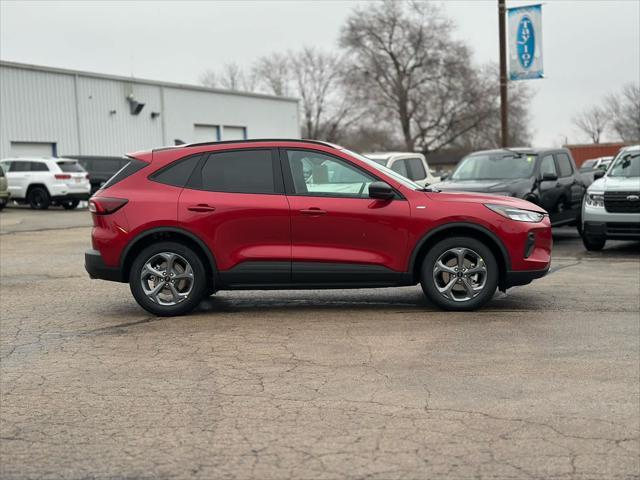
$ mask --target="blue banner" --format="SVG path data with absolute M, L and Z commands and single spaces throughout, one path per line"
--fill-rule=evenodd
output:
M 506 9 L 508 14 L 509 75 L 511 80 L 519 80 L 543 78 L 542 29 L 541 4 Z

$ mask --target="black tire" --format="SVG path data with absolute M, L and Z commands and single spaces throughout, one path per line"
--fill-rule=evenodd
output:
M 202 259 L 190 248 L 182 244 L 174 242 L 159 242 L 143 249 L 136 257 L 129 272 L 129 279 L 130 289 L 135 299 L 140 306 L 153 315 L 162 316 L 178 316 L 188 313 L 198 306 L 207 291 L 207 282 L 206 271 Z M 193 272 L 193 283 L 190 291 L 185 299 L 174 305 L 163 305 L 149 298 L 143 289 L 142 270 L 147 262 L 160 254 L 165 252 L 176 254 L 180 256 L 190 264 Z
M 583 232 L 582 236 L 582 240 L 585 247 L 588 251 L 601 251 L 604 247 L 606 243 L 606 238 L 602 237 L 592 237 L 588 235 Z
M 491 250 L 482 242 L 473 238 L 460 236 L 442 240 L 430 248 L 422 263 L 421 272 L 421 286 L 426 296 L 434 303 L 445 310 L 462 311 L 474 310 L 482 306 L 492 298 L 497 288 L 499 277 L 499 266 Z M 447 252 L 459 248 L 464 248 L 479 256 L 484 262 L 486 272 L 481 289 L 475 296 L 466 300 L 456 300 L 448 298 L 438 291 L 434 274 L 434 268 L 439 258 Z M 454 284 L 453 288 L 462 288 L 462 285 Z M 449 280 L 454 281 L 454 275 L 450 275 Z
M 75 199 L 70 199 L 72 200 L 66 200 L 61 202 L 61 206 L 66 210 L 71 210 L 76 208 L 79 204 L 79 200 Z
M 48 192 L 45 188 L 41 187 L 34 187 L 28 191 L 27 200 L 29 204 L 32 209 L 40 210 L 44 210 L 48 209 L 51 204 L 51 200 Z

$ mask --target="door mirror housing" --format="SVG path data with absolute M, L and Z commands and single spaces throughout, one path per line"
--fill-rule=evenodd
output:
M 594 173 L 594 180 L 600 179 L 601 178 L 605 176 L 606 172 L 607 171 L 601 170 L 596 170 Z
M 373 199 L 386 200 L 390 200 L 395 197 L 395 192 L 391 186 L 385 182 L 380 181 L 376 181 L 369 185 L 369 197 Z
M 552 173 L 548 172 L 546 172 L 541 175 L 541 180 L 544 181 L 556 181 L 559 179 L 558 178 L 557 174 Z

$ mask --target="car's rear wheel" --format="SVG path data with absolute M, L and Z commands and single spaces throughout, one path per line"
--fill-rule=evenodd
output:
M 34 209 L 43 210 L 48 209 L 51 203 L 51 199 L 47 190 L 41 187 L 34 187 L 28 192 L 27 200 L 31 208 Z
M 606 238 L 600 237 L 593 237 L 583 232 L 582 237 L 583 243 L 585 247 L 589 251 L 599 251 L 603 249 L 606 243 Z
M 190 248 L 179 243 L 169 242 L 162 242 L 150 246 L 141 251 L 134 260 L 129 275 L 130 290 L 139 305 L 152 314 L 160 316 L 175 316 L 187 313 L 194 309 L 203 298 L 207 290 L 206 270 L 200 257 Z
M 76 208 L 79 204 L 79 200 L 75 199 L 70 199 L 72 200 L 66 200 L 61 203 L 62 207 L 67 210 L 71 210 Z
M 494 255 L 486 245 L 472 237 L 452 237 L 441 241 L 430 248 L 422 263 L 421 284 L 424 292 L 429 299 L 439 306 L 447 310 L 473 310 L 479 308 L 491 299 L 497 287 L 499 276 L 499 267 Z

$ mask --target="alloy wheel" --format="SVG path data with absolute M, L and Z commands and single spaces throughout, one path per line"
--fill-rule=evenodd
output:
M 172 252 L 162 252 L 153 255 L 146 261 L 141 271 L 140 278 L 142 288 L 145 295 L 153 302 L 163 306 L 174 306 L 187 299 L 194 286 L 194 275 L 192 265 L 182 256 Z
M 476 297 L 483 291 L 487 282 L 487 267 L 484 259 L 475 251 L 464 247 L 450 248 L 440 255 L 434 264 L 433 273 L 434 284 L 438 292 L 447 299 L 459 302 L 467 301 Z

